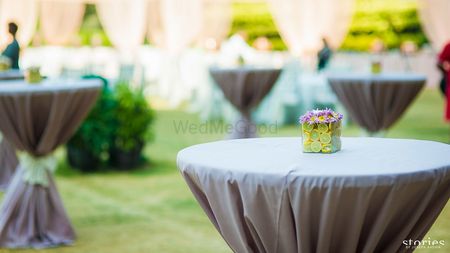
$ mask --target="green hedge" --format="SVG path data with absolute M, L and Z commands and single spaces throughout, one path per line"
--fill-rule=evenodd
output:
M 233 5 L 233 21 L 231 30 L 229 35 L 231 35 L 239 31 L 245 31 L 248 36 L 248 41 L 251 45 L 257 37 L 263 36 L 267 37 L 271 41 L 273 45 L 273 49 L 278 50 L 286 50 L 286 46 L 280 37 L 266 2 L 234 2 Z
M 409 40 L 413 41 L 420 46 L 428 42 L 422 30 L 414 1 L 406 0 L 356 0 L 355 11 L 353 19 L 347 36 L 342 44 L 341 49 L 348 50 L 364 51 L 369 49 L 373 41 L 378 38 L 384 41 L 388 48 L 398 48 L 404 40 Z M 242 2 L 233 4 L 233 23 L 231 33 L 232 34 L 243 29 L 248 35 L 250 45 L 258 36 L 265 36 L 269 38 L 273 44 L 275 50 L 285 50 L 286 46 L 281 39 L 273 20 L 266 2 Z
M 349 50 L 365 50 L 369 49 L 374 39 L 378 38 L 382 40 L 389 49 L 397 48 L 405 41 L 414 41 L 419 47 L 428 42 L 422 30 L 417 11 L 416 1 L 406 0 L 357 0 L 355 13 L 348 34 L 340 49 Z

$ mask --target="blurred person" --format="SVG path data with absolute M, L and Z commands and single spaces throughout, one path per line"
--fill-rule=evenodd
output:
M 272 44 L 268 38 L 264 36 L 258 36 L 254 42 L 253 42 L 252 46 L 258 50 L 261 51 L 270 51 L 272 48 Z
M 371 45 L 371 52 L 377 54 L 383 53 L 385 50 L 385 43 L 380 38 L 376 38 Z
M 239 37 L 245 42 L 249 41 L 248 40 L 248 33 L 244 30 L 240 30 L 236 32 L 232 37 L 234 36 L 238 36 Z
M 19 59 L 20 47 L 18 42 L 16 38 L 16 35 L 18 30 L 18 26 L 15 22 L 12 22 L 8 23 L 8 31 L 12 38 L 12 40 L 8 45 L 4 51 L 1 54 L 7 57 L 11 60 L 11 68 L 14 69 L 19 69 L 19 63 L 18 65 Z
M 407 70 L 408 72 L 412 70 L 412 66 L 409 59 L 416 51 L 417 53 L 417 45 L 412 41 L 407 41 L 409 40 L 401 42 L 400 51 L 402 59 L 404 59 L 406 68 L 406 72 Z
M 326 68 L 333 53 L 326 39 L 327 38 L 322 38 L 323 47 L 322 48 L 318 53 L 317 55 L 318 59 L 317 70 L 320 71 Z
M 209 37 L 210 38 L 206 38 L 203 43 L 205 49 L 206 49 L 210 51 L 215 51 L 219 49 L 220 42 L 219 44 L 218 42 L 215 38 Z
M 383 69 L 382 62 L 382 55 L 386 48 L 384 42 L 379 38 L 377 38 L 372 42 L 370 50 L 371 54 L 370 61 L 371 61 L 370 65 L 371 73 L 373 74 L 377 74 L 381 73 Z
M 440 54 L 439 53 L 438 62 L 438 66 L 440 70 L 441 70 L 443 74 L 443 78 L 441 82 L 441 89 L 445 96 L 446 94 L 447 103 L 445 115 L 445 119 L 450 122 L 450 40 L 444 47 Z
M 450 53 L 445 51 L 449 51 L 448 47 L 450 47 L 450 42 L 448 42 L 441 52 L 438 57 L 438 61 L 437 65 L 442 74 L 442 78 L 440 84 L 440 89 L 444 96 L 446 95 L 447 78 L 446 71 L 447 73 L 446 69 L 448 66 L 448 62 L 449 62 L 448 58 L 447 60 L 444 60 L 450 56 L 445 57 L 447 56 L 445 55 Z
M 417 46 L 415 42 L 411 41 L 405 41 L 401 43 L 400 50 L 403 55 L 411 55 L 417 52 Z

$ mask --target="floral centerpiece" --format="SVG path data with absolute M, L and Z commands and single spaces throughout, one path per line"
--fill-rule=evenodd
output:
M 1 55 L 0 56 L 0 72 L 8 70 L 11 68 L 11 61 L 8 57 Z
M 27 69 L 26 68 L 24 75 L 25 75 L 25 79 L 28 83 L 33 84 L 39 83 L 42 81 L 42 77 L 40 73 L 40 68 L 38 67 L 31 67 Z
M 341 142 L 340 138 L 341 132 L 341 123 L 343 115 L 330 109 L 323 110 L 312 110 L 300 117 L 300 122 L 302 129 L 303 152 L 308 153 L 333 153 L 339 151 L 341 148 Z

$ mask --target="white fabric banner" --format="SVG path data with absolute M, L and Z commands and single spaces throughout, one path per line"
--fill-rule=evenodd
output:
M 291 52 L 296 55 L 303 54 L 308 54 L 317 52 L 322 46 L 321 38 L 326 38 L 332 47 L 338 47 L 341 43 L 345 36 L 352 18 L 354 0 L 267 0 L 270 4 L 272 14 L 281 36 Z
M 72 38 L 78 33 L 82 22 L 85 9 L 85 4 L 80 1 L 72 1 L 50 0 L 43 0 L 40 7 L 40 23 L 43 36 L 47 43 L 54 45 L 63 45 L 69 43 Z
M 136 48 L 137 48 L 143 43 L 146 29 L 146 20 L 147 0 L 105 0 L 103 1 L 98 1 L 96 5 L 99 18 L 103 28 L 114 46 L 119 49 L 120 52 L 129 56 L 133 54 Z
M 37 0 L 0 0 L 0 44 L 3 48 L 8 41 L 8 22 L 15 22 L 19 27 L 17 35 L 17 39 L 22 46 L 26 46 L 31 40 L 35 32 L 37 20 Z
M 208 48 L 218 48 L 220 44 L 227 36 L 231 28 L 232 20 L 232 8 L 230 0 L 203 0 L 202 26 L 201 33 L 198 40 L 202 46 L 206 46 Z
M 202 0 L 150 0 L 148 16 L 148 39 L 159 47 L 164 48 L 173 53 L 178 53 L 190 44 L 194 42 L 195 38 L 200 35 L 202 23 Z
M 432 45 L 436 50 L 440 50 L 446 43 L 450 41 L 450 27 L 448 22 L 450 11 L 450 0 L 419 0 L 418 10 L 422 25 L 426 34 Z

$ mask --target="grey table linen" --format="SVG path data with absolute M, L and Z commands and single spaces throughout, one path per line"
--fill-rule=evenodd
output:
M 375 75 L 353 74 L 351 75 L 341 75 L 329 76 L 328 80 L 331 87 L 354 121 L 363 128 L 372 134 L 389 128 L 398 120 L 422 89 L 426 81 L 425 76 L 410 74 L 381 74 Z
M 304 253 L 395 252 L 409 252 L 413 250 L 404 244 L 404 240 L 421 240 L 430 228 L 450 197 L 450 145 L 428 141 L 369 138 L 343 138 L 343 150 L 333 154 L 320 154 L 302 153 L 301 138 L 261 138 L 222 141 L 196 145 L 178 152 L 177 163 L 182 175 L 199 203 L 211 221 L 235 253 L 289 253 L 300 252 Z
M 9 184 L 16 168 L 18 164 L 18 160 L 15 151 L 15 149 L 7 140 L 6 141 L 0 131 L 0 190 L 5 190 Z M 10 70 L 6 71 L 0 72 L 0 85 L 5 84 L 12 84 L 8 80 L 23 79 L 23 73 L 19 70 Z
M 1 81 L 10 80 L 22 80 L 24 79 L 24 75 L 23 71 L 19 70 L 15 70 L 11 69 L 11 70 L 4 71 L 0 71 L 0 83 Z
M 264 98 L 271 90 L 278 78 L 281 72 L 281 69 L 273 68 L 263 68 L 244 66 L 245 67 L 227 68 L 210 68 L 210 73 L 213 79 L 223 92 L 224 95 L 227 99 L 241 114 L 241 118 L 236 121 L 233 126 L 232 131 L 228 137 L 229 139 L 257 137 L 256 127 L 251 118 L 251 113 L 252 109 L 256 108 Z
M 6 190 L 11 180 L 16 168 L 18 164 L 18 160 L 15 152 L 15 148 L 5 139 L 1 137 L 0 138 L 0 190 Z
M 6 139 L 14 145 L 22 155 L 19 159 L 20 163 L 8 188 L 0 210 L 0 247 L 16 248 L 21 247 L 28 247 L 43 248 L 72 243 L 75 235 L 54 182 L 49 162 L 55 149 L 66 142 L 76 130 L 90 110 L 99 94 L 101 87 L 101 82 L 96 80 L 73 80 L 75 81 L 47 82 L 37 85 L 31 85 L 13 82 L 9 85 L 0 85 L 0 130 Z M 56 162 L 52 165 L 56 166 Z

